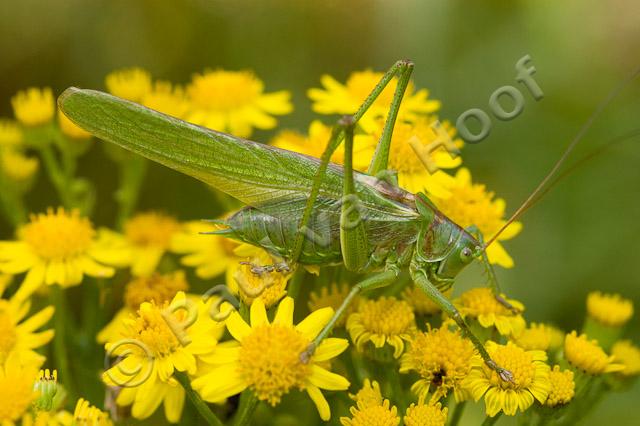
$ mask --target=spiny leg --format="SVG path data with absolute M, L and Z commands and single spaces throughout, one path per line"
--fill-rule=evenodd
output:
M 399 75 L 398 83 L 391 107 L 379 145 L 384 144 L 385 148 L 377 149 L 373 159 L 375 163 L 384 163 L 382 168 L 377 170 L 378 166 L 375 167 L 377 173 L 382 170 L 386 169 L 390 142 L 399 107 L 410 77 L 413 67 L 413 62 L 406 60 L 402 60 L 395 63 L 384 75 L 352 117 L 353 125 L 357 123 L 371 106 L 389 83 L 395 76 Z M 317 198 L 331 157 L 344 138 L 344 128 L 339 125 L 334 128 L 330 140 L 321 157 L 321 161 L 314 178 L 310 194 L 298 227 L 298 232 L 290 260 L 292 264 L 296 263 L 301 255 L 307 228 L 315 202 Z
M 452 302 L 447 299 L 428 279 L 425 272 L 419 266 L 412 262 L 410 270 L 411 276 L 415 284 L 421 289 L 448 315 L 453 319 L 461 330 L 465 337 L 469 338 L 476 348 L 486 365 L 498 373 L 502 380 L 513 382 L 513 374 L 509 371 L 499 366 L 493 361 L 480 340 L 472 333 L 462 316 Z
M 354 124 L 351 117 L 346 116 L 342 120 L 345 127 L 345 150 L 343 192 L 340 222 L 340 234 L 341 252 L 344 265 L 347 270 L 354 271 L 359 271 L 366 265 L 369 260 L 369 243 L 368 238 L 361 214 L 360 203 L 355 187 L 353 172 L 353 140 Z
M 305 351 L 300 354 L 300 358 L 303 363 L 308 363 L 317 348 L 325 337 L 327 337 L 337 322 L 353 301 L 357 295 L 364 291 L 387 286 L 394 282 L 399 272 L 396 268 L 391 268 L 383 272 L 374 275 L 356 284 L 350 291 L 329 321 L 314 340 Z
M 515 307 L 502 296 L 498 281 L 493 267 L 489 261 L 485 250 L 482 250 L 480 260 L 485 270 L 488 281 L 488 285 L 497 301 L 515 314 L 520 313 L 520 310 Z M 467 228 L 468 232 L 475 236 L 480 243 L 483 248 L 484 246 L 484 239 L 482 234 L 477 226 L 473 225 Z
M 369 167 L 368 174 L 375 176 L 388 169 L 388 160 L 393 130 L 399 111 L 401 102 L 409 82 L 414 66 L 413 62 L 405 60 L 397 62 L 393 67 L 397 67 L 397 72 L 399 75 L 398 81 L 390 109 L 389 113 L 387 117 L 381 137 Z

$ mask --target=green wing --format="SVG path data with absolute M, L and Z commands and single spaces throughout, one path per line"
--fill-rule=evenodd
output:
M 154 161 L 191 176 L 228 194 L 248 205 L 265 210 L 274 215 L 291 215 L 286 206 L 287 202 L 307 198 L 319 163 L 318 159 L 267 145 L 243 139 L 188 123 L 125 100 L 98 91 L 69 88 L 58 99 L 59 107 L 73 122 L 101 139 L 111 142 Z M 387 215 L 391 221 L 414 219 L 417 213 L 411 208 L 386 198 L 369 184 L 372 178 L 365 175 L 358 175 L 356 186 L 362 202 L 371 214 L 382 219 Z M 319 194 L 321 198 L 341 201 L 343 169 L 333 163 L 328 169 Z

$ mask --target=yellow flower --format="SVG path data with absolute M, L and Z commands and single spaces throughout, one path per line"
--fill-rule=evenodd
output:
M 490 239 L 506 222 L 504 218 L 506 205 L 504 200 L 500 198 L 494 199 L 494 193 L 487 191 L 485 185 L 472 183 L 471 175 L 468 169 L 462 168 L 457 171 L 453 180 L 444 180 L 440 183 L 445 184 L 445 188 L 451 195 L 447 197 L 441 197 L 433 193 L 431 199 L 442 212 L 456 223 L 464 228 L 473 225 L 477 226 L 485 239 Z M 488 247 L 486 252 L 490 262 L 508 268 L 514 267 L 513 260 L 499 242 L 511 239 L 519 233 L 522 227 L 521 222 L 514 222 Z
M 619 341 L 614 344 L 611 351 L 616 360 L 624 365 L 624 369 L 620 371 L 620 374 L 627 376 L 635 376 L 640 374 L 640 349 L 629 340 L 622 340 L 624 341 Z
M 363 386 L 355 395 L 349 393 L 349 397 L 355 401 L 360 403 L 364 406 L 371 406 L 382 405 L 384 399 L 382 396 L 379 383 L 376 381 L 371 381 L 365 378 Z
M 32 87 L 23 91 L 19 91 L 11 100 L 15 116 L 18 121 L 24 125 L 30 127 L 40 126 L 46 124 L 52 120 L 55 112 L 55 104 L 53 94 L 51 88 L 36 88 Z
M 57 284 L 66 287 L 81 284 L 84 274 L 96 277 L 111 277 L 114 273 L 114 269 L 104 264 L 110 264 L 110 260 L 117 260 L 121 255 L 104 249 L 100 240 L 96 239 L 96 233 L 90 221 L 86 218 L 81 217 L 78 211 L 67 212 L 62 207 L 57 210 L 49 209 L 46 214 L 32 215 L 29 223 L 20 227 L 17 232 L 18 241 L 0 241 L 0 272 L 15 274 L 27 272 L 19 292 L 22 298 L 27 297 L 45 283 L 49 285 Z
M 547 399 L 544 404 L 548 406 L 553 407 L 566 404 L 572 400 L 575 394 L 575 390 L 574 373 L 569 370 L 560 371 L 560 366 L 555 365 L 549 374 L 549 379 L 552 386 Z
M 234 250 L 239 244 L 232 240 L 221 236 L 213 235 L 201 235 L 204 233 L 214 231 L 216 227 L 208 223 L 201 221 L 191 221 L 184 223 L 180 231 L 174 234 L 171 243 L 171 251 L 175 253 L 184 254 L 180 261 L 183 265 L 196 268 L 195 272 L 198 277 L 205 279 L 213 278 L 223 273 L 233 265 L 237 264 L 240 260 L 238 256 L 234 254 Z
M 0 159 L 2 172 L 9 180 L 16 182 L 25 182 L 31 180 L 39 169 L 39 163 L 38 158 L 26 156 L 18 150 L 14 149 L 5 149 L 0 154 Z
M 182 226 L 174 217 L 158 212 L 148 212 L 137 214 L 127 221 L 124 226 L 124 235 L 131 252 L 131 270 L 133 275 L 138 276 L 147 276 L 152 274 L 156 269 L 162 257 L 170 248 L 173 237 L 182 230 Z
M 446 424 L 448 413 L 448 407 L 442 408 L 442 403 L 430 404 L 424 404 L 424 400 L 420 399 L 417 405 L 413 402 L 407 410 L 404 419 L 405 426 L 443 426 Z
M 34 383 L 36 380 L 38 372 L 38 367 L 28 362 L 25 363 L 17 353 L 12 353 L 3 364 L 0 364 L 0 423 L 4 426 L 15 426 L 16 423 L 31 406 L 32 402 L 37 398 L 38 394 L 34 389 Z
M 487 416 L 492 417 L 502 411 L 507 415 L 515 415 L 517 411 L 525 411 L 533 404 L 534 398 L 541 403 L 545 402 L 551 389 L 551 383 L 549 379 L 550 368 L 545 362 L 547 358 L 545 351 L 526 351 L 510 342 L 505 345 L 501 345 L 488 341 L 485 346 L 490 356 L 497 364 L 511 372 L 515 378 L 512 382 L 502 380 L 496 372 L 485 364 L 479 357 L 474 360 L 474 365 L 466 380 L 467 386 L 473 397 L 477 401 L 484 396 Z
M 589 340 L 585 334 L 577 335 L 576 331 L 573 331 L 565 336 L 564 355 L 567 360 L 572 366 L 589 374 L 596 375 L 612 372 L 620 371 L 624 369 L 624 365 L 615 363 L 615 356 L 608 356 L 598 344 L 596 340 Z
M 448 169 L 458 167 L 462 161 L 460 155 L 453 157 L 442 144 L 437 148 L 433 145 L 439 137 L 434 127 L 435 118 L 429 117 L 423 117 L 411 122 L 398 121 L 394 129 L 389 159 L 389 169 L 398 171 L 398 182 L 399 186 L 413 193 L 428 191 L 432 195 L 444 198 L 451 197 L 450 188 L 456 185 L 454 178 L 438 169 Z M 383 133 L 384 121 L 380 119 L 364 126 L 369 138 L 369 145 L 375 146 Z M 455 130 L 450 124 L 445 122 L 443 126 L 456 148 L 461 148 L 463 144 L 462 140 L 455 138 Z M 435 149 L 427 154 L 423 153 L 419 154 L 412 148 L 413 143 L 427 151 L 432 145 Z M 429 170 L 425 162 L 432 168 L 437 170 Z
M 491 289 L 484 287 L 479 287 L 464 292 L 456 302 L 461 314 L 466 317 L 477 319 L 481 326 L 487 328 L 495 326 L 499 333 L 506 336 L 514 334 L 519 334 L 525 327 L 525 321 L 521 314 L 516 314 L 497 301 Z M 524 305 L 514 299 L 504 299 L 520 312 L 524 311 Z
M 91 133 L 88 132 L 78 126 L 69 119 L 62 111 L 58 111 L 58 122 L 61 130 L 63 134 L 73 139 L 88 139 L 92 137 Z
M 142 105 L 152 109 L 177 118 L 185 118 L 190 106 L 183 89 L 179 86 L 173 87 L 171 83 L 166 81 L 157 81 L 150 90 L 143 94 L 141 101 Z
M 251 264 L 241 264 L 237 261 L 231 264 L 227 269 L 226 282 L 229 289 L 233 294 L 238 294 L 244 303 L 248 305 L 252 304 L 256 299 L 261 299 L 264 304 L 269 307 L 275 304 L 286 295 L 286 287 L 292 275 L 288 273 L 280 272 L 265 272 L 261 274 L 254 273 L 251 269 L 253 265 L 261 266 L 274 264 L 278 260 L 274 260 L 266 251 L 247 244 L 243 244 L 234 250 L 238 257 L 243 258 Z
M 372 342 L 375 348 L 381 348 L 387 343 L 394 348 L 393 356 L 398 359 L 404 351 L 404 341 L 409 341 L 411 337 L 417 330 L 414 313 L 407 301 L 400 301 L 394 298 L 381 297 L 377 300 L 361 300 L 357 311 L 348 317 L 346 325 L 351 338 L 358 350 L 362 350 L 366 342 Z
M 253 128 L 264 129 L 270 129 L 275 127 L 277 122 L 273 115 L 281 115 L 290 113 L 292 109 L 289 92 L 283 91 L 264 93 L 264 84 L 252 72 L 244 71 L 207 70 L 203 73 L 194 75 L 191 82 L 187 87 L 187 92 L 192 108 L 186 120 L 217 130 L 227 132 L 240 137 L 250 137 Z
M 15 121 L 7 119 L 0 118 L 0 148 L 7 148 L 19 146 L 23 140 L 23 134 L 21 129 Z
M 327 146 L 331 136 L 332 128 L 324 124 L 318 120 L 313 120 L 309 126 L 308 135 L 303 135 L 294 131 L 286 130 L 282 131 L 274 137 L 271 144 L 280 148 L 320 158 L 322 154 Z M 360 171 L 365 171 L 368 167 L 375 150 L 376 141 L 366 135 L 357 134 L 354 136 L 353 159 L 353 168 Z M 344 160 L 344 144 L 341 144 L 331 158 L 332 163 L 343 164 Z
M 329 287 L 324 286 L 317 291 L 310 292 L 308 305 L 311 311 L 326 307 L 330 307 L 335 310 L 340 306 L 347 296 L 351 289 L 349 285 L 345 283 L 339 284 L 334 283 Z M 341 317 L 335 324 L 336 327 L 340 327 L 344 326 L 347 317 L 356 311 L 360 301 L 359 297 L 354 298 Z
M 400 368 L 400 373 L 406 373 L 413 370 L 419 374 L 420 378 L 410 389 L 421 397 L 425 397 L 430 391 L 434 391 L 434 400 L 447 395 L 449 391 L 453 390 L 456 401 L 462 401 L 468 399 L 461 385 L 463 380 L 468 374 L 471 368 L 471 362 L 474 357 L 475 351 L 472 343 L 460 335 L 459 331 L 451 331 L 444 326 L 437 329 L 430 329 L 426 332 L 418 332 L 410 343 L 410 347 L 401 359 Z
M 150 92 L 152 88 L 151 76 L 147 70 L 135 67 L 113 71 L 107 75 L 105 82 L 108 92 L 114 95 L 135 102 L 140 102 L 146 94 Z
M 183 292 L 179 292 L 170 303 L 159 305 L 153 302 L 142 302 L 136 315 L 124 320 L 125 330 L 122 340 L 107 343 L 105 347 L 110 355 L 125 358 L 103 374 L 103 379 L 109 386 L 122 386 L 115 402 L 121 406 L 132 405 L 132 416 L 137 419 L 148 418 L 163 402 L 166 419 L 173 424 L 179 421 L 184 403 L 185 391 L 173 377 L 174 371 L 186 372 L 193 375 L 196 371 L 197 360 L 210 355 L 214 350 L 223 330 L 223 325 L 210 318 L 208 314 L 212 299 L 206 303 L 199 299 L 195 302 L 190 301 Z
M 11 355 L 16 354 L 23 360 L 29 360 L 39 367 L 45 359 L 33 350 L 48 344 L 54 336 L 54 330 L 37 331 L 49 321 L 54 313 L 54 307 L 48 306 L 27 318 L 31 305 L 30 300 L 23 300 L 15 295 L 10 299 L 0 299 L 0 365 Z
M 552 332 L 545 324 L 531 323 L 530 325 L 519 333 L 513 335 L 512 339 L 517 345 L 526 350 L 540 350 L 547 351 L 551 345 Z
M 124 299 L 124 306 L 118 311 L 110 322 L 97 334 L 96 341 L 100 343 L 105 343 L 109 341 L 115 341 L 121 337 L 123 332 L 126 331 L 123 322 L 138 310 L 140 306 L 143 302 L 153 302 L 160 306 L 166 302 L 170 302 L 179 291 L 187 291 L 189 287 L 183 271 L 177 271 L 166 275 L 155 274 L 148 277 L 137 277 L 130 281 L 125 288 L 123 299 Z
M 422 290 L 416 286 L 410 285 L 403 290 L 402 295 L 403 300 L 410 304 L 414 312 L 418 315 L 425 315 L 430 316 L 441 312 L 441 308 Z M 448 297 L 451 295 L 451 289 L 443 294 Z
M 346 84 L 342 84 L 329 75 L 323 75 L 321 79 L 322 89 L 314 88 L 308 90 L 308 96 L 313 102 L 313 111 L 322 114 L 354 114 L 382 77 L 383 73 L 366 70 L 352 73 L 347 80 Z M 410 81 L 405 92 L 399 114 L 403 118 L 411 120 L 421 115 L 432 113 L 440 108 L 440 102 L 428 99 L 429 92 L 425 89 L 415 91 L 414 85 Z M 380 95 L 363 118 L 363 123 L 369 120 L 381 117 L 385 117 L 390 107 L 397 83 L 397 78 L 394 78 Z
M 74 412 L 74 425 L 81 426 L 109 426 L 113 425 L 108 413 L 107 413 L 92 405 L 87 401 L 82 398 L 80 398 L 77 402 Z
M 350 409 L 351 417 L 341 417 L 340 421 L 343 426 L 397 426 L 400 422 L 400 418 L 397 413 L 397 406 L 390 407 L 390 402 L 386 398 L 382 403 L 375 405 L 366 405 L 359 401 L 356 403 L 356 407 L 351 407 Z
M 259 400 L 268 402 L 272 406 L 278 405 L 282 397 L 294 389 L 306 392 L 315 404 L 322 420 L 330 420 L 330 408 L 320 389 L 335 390 L 346 390 L 350 383 L 343 377 L 329 371 L 319 365 L 339 355 L 349 346 L 345 339 L 327 338 L 320 343 L 308 363 L 303 363 L 301 355 L 328 322 L 333 314 L 333 309 L 326 308 L 313 312 L 297 325 L 293 325 L 294 300 L 288 297 L 280 302 L 272 323 L 268 321 L 264 303 L 260 299 L 256 299 L 250 309 L 250 325 L 245 322 L 237 312 L 232 313 L 226 321 L 227 329 L 236 341 L 231 343 L 219 346 L 215 352 L 204 361 L 215 365 L 211 371 L 193 380 L 192 385 L 206 401 L 214 402 L 223 400 L 248 388 Z
M 604 294 L 598 291 L 588 293 L 587 302 L 587 311 L 589 316 L 603 325 L 611 327 L 621 327 L 633 316 L 633 304 L 631 300 L 623 298 L 618 294 Z

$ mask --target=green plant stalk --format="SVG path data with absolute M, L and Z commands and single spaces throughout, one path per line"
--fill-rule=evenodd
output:
M 301 288 L 302 282 L 306 276 L 306 272 L 303 268 L 299 268 L 294 271 L 289 283 L 287 291 L 287 295 L 295 299 L 298 297 Z
M 502 412 L 500 412 L 495 415 L 496 416 L 491 417 L 487 416 L 484 421 L 483 420 L 482 426 L 491 426 L 495 424 L 501 416 L 502 414 Z
M 75 384 L 69 360 L 68 348 L 66 342 L 66 335 L 68 323 L 66 314 L 67 307 L 64 290 L 58 285 L 52 285 L 50 289 L 51 302 L 55 307 L 54 321 L 55 335 L 53 341 L 53 350 L 57 369 L 60 376 L 60 380 L 68 392 L 69 400 L 74 401 L 78 398 L 75 389 Z
M 119 187 L 115 194 L 115 198 L 119 205 L 116 221 L 117 228 L 122 230 L 127 219 L 131 217 L 138 201 L 141 188 L 147 171 L 148 161 L 140 157 L 131 157 L 124 161 L 118 163 L 120 170 L 120 180 Z
M 70 191 L 70 183 L 65 172 L 61 168 L 55 155 L 53 148 L 51 144 L 44 144 L 39 150 L 47 173 L 51 182 L 55 188 L 59 196 L 61 202 L 64 207 L 71 210 L 75 205 L 73 198 Z
M 385 374 L 384 375 L 386 379 L 388 387 L 389 387 L 394 400 L 400 412 L 404 412 L 408 405 L 406 399 L 406 395 L 404 391 L 403 387 L 400 381 L 400 374 L 394 364 L 390 364 L 392 365 L 385 366 L 384 370 Z
M 449 426 L 457 426 L 464 412 L 464 410 L 466 406 L 466 401 L 462 401 L 458 403 L 456 403 L 453 413 L 449 422 Z
M 22 197 L 12 189 L 2 173 L 0 172 L 0 192 L 0 209 L 4 214 L 4 215 L 13 227 L 16 227 L 25 222 L 27 217 L 26 211 Z
M 252 418 L 259 401 L 251 391 L 247 389 L 248 390 L 243 391 L 240 397 L 240 402 L 239 407 L 234 419 L 234 426 L 243 426 L 251 424 Z
M 209 407 L 193 389 L 191 386 L 189 379 L 185 372 L 174 371 L 174 376 L 184 389 L 189 399 L 199 413 L 209 425 L 218 426 L 225 426 L 210 409 Z

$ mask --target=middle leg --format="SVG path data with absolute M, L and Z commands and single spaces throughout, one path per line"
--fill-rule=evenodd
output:
M 520 311 L 510 303 L 502 296 L 499 284 L 493 267 L 489 261 L 485 250 L 483 249 L 480 255 L 480 261 L 484 267 L 488 282 L 488 285 L 497 301 L 515 314 L 521 313 Z M 478 227 L 473 225 L 466 229 L 470 233 L 475 236 L 480 243 L 483 248 L 484 246 L 484 239 Z

